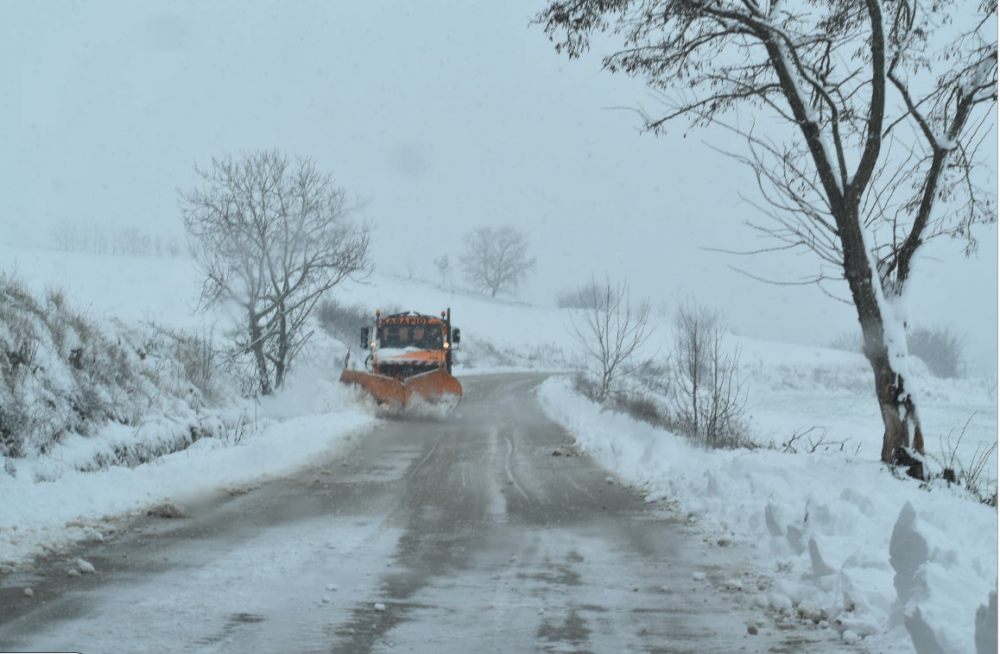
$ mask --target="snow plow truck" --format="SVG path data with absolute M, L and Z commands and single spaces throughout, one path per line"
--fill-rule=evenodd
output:
M 340 381 L 364 388 L 379 404 L 392 409 L 406 409 L 416 405 L 430 406 L 447 414 L 457 406 L 462 396 L 462 386 L 452 374 L 453 353 L 460 340 L 460 330 L 451 328 L 450 308 L 439 317 L 408 312 L 383 316 L 377 310 L 373 327 L 363 327 L 361 331 L 361 351 L 370 350 L 364 361 L 364 370 L 355 368 L 348 353 Z

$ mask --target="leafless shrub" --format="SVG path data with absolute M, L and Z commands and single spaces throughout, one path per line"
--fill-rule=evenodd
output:
M 140 343 L 134 345 L 136 355 L 143 361 L 156 359 L 168 361 L 176 372 L 174 380 L 179 391 L 195 389 L 203 401 L 210 404 L 221 400 L 225 391 L 217 385 L 222 353 L 214 344 L 211 336 L 206 333 L 190 333 L 149 322 L 145 324 L 147 331 L 142 337 Z M 160 369 L 155 374 L 160 374 L 164 371 Z
M 982 503 L 997 507 L 997 479 L 990 476 L 990 471 L 995 469 L 993 462 L 998 445 L 996 440 L 990 445 L 979 444 L 967 464 L 958 454 L 958 450 L 969 425 L 977 413 L 973 413 L 968 419 L 952 444 L 955 427 L 948 434 L 940 443 L 940 458 L 931 456 L 942 470 L 940 476 L 949 482 L 959 484 Z
M 592 401 L 596 401 L 598 393 L 598 385 L 592 377 L 580 372 L 572 376 L 572 388 L 575 392 Z
M 720 326 L 717 314 L 696 305 L 680 304 L 675 320 L 675 340 L 671 371 L 672 399 L 671 413 L 674 421 L 693 441 L 710 448 L 740 448 L 750 437 L 748 425 L 744 417 L 747 398 L 743 380 L 739 375 L 739 347 L 730 353 L 724 349 L 725 329 Z
M 656 358 L 651 358 L 644 361 L 634 370 L 633 375 L 638 385 L 646 391 L 658 395 L 666 397 L 671 396 L 673 389 L 672 382 L 674 376 L 672 372 L 672 358 L 668 357 L 664 359 Z
M 213 347 L 211 339 L 204 335 L 195 334 L 191 335 L 172 331 L 168 333 L 174 341 L 174 358 L 180 363 L 185 374 L 183 379 L 198 388 L 206 399 L 212 403 L 221 399 L 221 395 L 215 385 L 217 350 Z
M 624 413 L 635 419 L 654 426 L 664 427 L 669 429 L 673 426 L 667 408 L 648 393 L 632 391 L 631 392 L 612 393 L 606 403 L 612 410 Z
M 638 365 L 633 359 L 650 335 L 648 323 L 650 308 L 648 301 L 642 301 L 637 307 L 630 304 L 627 282 L 614 284 L 607 278 L 602 286 L 595 283 L 590 286 L 591 296 L 578 321 L 571 315 L 572 333 L 592 374 L 596 375 L 598 391 L 595 400 L 602 403 L 608 396 L 619 377 L 633 372 Z

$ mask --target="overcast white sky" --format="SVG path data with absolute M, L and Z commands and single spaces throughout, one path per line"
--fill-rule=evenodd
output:
M 527 232 L 539 264 L 522 298 L 547 304 L 558 291 L 596 276 L 628 277 L 634 296 L 649 296 L 657 308 L 691 296 L 725 314 L 735 332 L 778 340 L 823 344 L 857 325 L 852 307 L 831 300 L 813 287 L 772 287 L 739 275 L 728 266 L 741 266 L 758 275 L 794 279 L 813 272 L 815 261 L 804 256 L 740 259 L 701 248 L 746 246 L 754 234 L 741 223 L 757 215 L 736 193 L 754 189 L 746 170 L 706 148 L 702 139 L 725 139 L 702 133 L 657 138 L 640 132 L 636 113 L 609 107 L 658 106 L 639 82 L 600 72 L 599 54 L 571 62 L 556 54 L 539 27 L 528 24 L 545 0 L 474 3 L 463 0 L 430 0 L 424 3 L 254 2 L 3 0 L 0 13 L 0 242 L 45 245 L 59 220 L 134 226 L 153 233 L 180 234 L 176 189 L 194 185 L 193 165 L 223 154 L 272 147 L 313 158 L 352 194 L 366 201 L 363 216 L 376 225 L 374 255 L 380 270 L 434 278 L 433 259 L 447 253 L 455 264 L 463 233 L 477 226 L 509 223 Z M 963 260 L 958 242 L 940 243 L 921 259 L 911 313 L 917 324 L 948 325 L 967 338 L 967 354 L 977 370 L 997 370 L 997 234 L 985 228 L 978 259 Z M 996 189 L 995 165 L 980 182 Z

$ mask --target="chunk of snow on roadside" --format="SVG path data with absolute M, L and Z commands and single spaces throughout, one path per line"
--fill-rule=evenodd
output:
M 790 610 L 794 607 L 792 601 L 788 596 L 776 591 L 772 591 L 767 594 L 767 602 L 769 607 L 782 610 Z

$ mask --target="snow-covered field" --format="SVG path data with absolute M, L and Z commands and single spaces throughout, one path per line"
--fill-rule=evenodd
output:
M 571 392 L 566 378 L 549 379 L 538 393 L 548 413 L 576 436 L 579 444 L 622 480 L 689 515 L 691 524 L 703 533 L 707 548 L 729 540 L 749 551 L 746 579 L 734 579 L 763 610 L 815 619 L 871 652 L 901 653 L 915 650 L 902 622 L 918 610 L 945 652 L 974 652 L 975 615 L 997 581 L 997 512 L 954 487 L 897 479 L 878 463 L 882 424 L 871 391 L 871 374 L 862 356 L 821 348 L 730 337 L 742 349 L 741 370 L 748 380 L 748 410 L 757 439 L 782 444 L 798 431 L 797 455 L 773 450 L 708 452 L 691 447 L 679 437 L 596 407 Z M 44 457 L 9 462 L 16 476 L 0 471 L 0 569 L 27 564 L 31 557 L 110 532 L 116 516 L 159 503 L 237 487 L 289 472 L 363 434 L 377 419 L 335 381 L 348 344 L 318 336 L 285 392 L 260 404 L 236 401 L 219 410 L 227 425 L 223 437 L 201 439 L 187 449 L 140 466 L 81 473 L 72 469 L 99 441 L 129 438 L 118 425 L 88 438 L 68 438 Z M 0 271 L 20 277 L 30 289 L 63 288 L 70 302 L 93 321 L 151 321 L 221 337 L 231 325 L 231 315 L 194 315 L 197 293 L 195 270 L 186 259 L 139 259 L 0 247 Z M 568 311 L 442 289 L 431 283 L 376 274 L 364 284 L 346 284 L 334 290 L 338 301 L 435 313 L 450 306 L 463 335 L 458 375 L 499 370 L 568 370 L 574 358 Z M 930 466 L 935 471 L 954 453 L 966 467 L 997 439 L 997 391 L 987 380 L 936 380 L 917 368 Z M 672 335 L 669 316 L 658 316 L 649 351 L 669 351 Z M 998 468 L 994 454 L 985 472 L 995 481 Z M 913 588 L 905 606 L 898 601 L 900 587 Z M 827 445 L 807 452 L 821 435 Z

